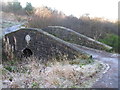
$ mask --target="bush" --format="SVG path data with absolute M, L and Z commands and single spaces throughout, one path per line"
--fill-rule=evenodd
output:
M 31 14 L 31 12 L 32 14 L 34 9 L 31 3 L 27 2 L 26 5 L 25 10 L 29 13 Z
M 107 34 L 105 38 L 101 39 L 99 39 L 99 41 L 108 45 L 114 48 L 112 49 L 116 52 L 120 53 L 120 44 L 119 40 L 120 42 L 120 37 L 118 35 L 112 34 Z
M 8 2 L 8 5 L 6 5 L 6 9 L 7 11 L 15 13 L 22 9 L 21 3 L 19 2 Z

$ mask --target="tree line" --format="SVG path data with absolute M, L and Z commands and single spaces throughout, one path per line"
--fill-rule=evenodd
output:
M 117 21 L 114 23 L 109 21 L 102 18 L 100 18 L 96 17 L 92 18 L 87 15 L 84 15 L 79 18 L 76 17 L 72 15 L 68 16 L 67 17 L 64 13 L 60 12 L 56 11 L 58 10 L 54 10 L 48 7 L 40 7 L 42 8 L 37 8 L 32 16 L 30 21 L 29 22 L 29 26 L 35 28 L 44 28 L 48 26 L 61 26 L 69 28 L 74 30 L 75 31 L 85 35 L 101 42 L 111 46 L 113 47 L 113 51 L 115 52 L 119 52 L 120 54 L 120 33 L 118 33 L 118 26 L 120 25 L 118 21 Z
M 0 4 L 2 7 L 2 11 L 7 12 L 11 12 L 15 14 L 24 15 L 28 13 L 33 13 L 34 9 L 34 8 L 30 2 L 26 2 L 26 6 L 23 8 L 20 2 L 16 1 L 17 2 L 6 2 L 8 3 L 4 2 L 0 2 Z
M 120 26 L 120 22 L 119 21 L 113 22 L 115 23 L 105 20 L 106 19 L 96 17 L 92 18 L 87 14 L 83 15 L 78 18 L 72 15 L 67 16 L 62 12 L 55 9 L 51 9 L 51 8 L 45 6 L 37 8 L 33 7 L 31 3 L 27 2 L 25 7 L 23 8 L 20 3 L 21 2 L 8 2 L 7 4 L 2 2 L 2 11 L 7 12 L 11 12 L 15 14 L 24 15 L 28 15 L 30 16 L 29 23 L 29 27 L 38 28 L 44 28 L 48 26 L 61 26 L 69 28 L 75 30 L 75 31 L 85 35 L 92 38 L 96 40 L 98 40 L 104 43 L 113 47 L 115 51 L 120 52 L 120 42 L 119 44 L 120 38 L 120 33 L 118 33 L 119 29 L 118 26 Z

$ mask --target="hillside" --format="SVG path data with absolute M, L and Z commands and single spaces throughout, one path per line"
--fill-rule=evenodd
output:
M 2 36 L 4 36 L 2 39 L 2 63 L 0 66 L 0 72 L 2 72 L 2 87 L 5 88 L 118 88 L 118 59 L 120 55 L 111 51 L 112 48 L 116 50 L 120 47 L 116 48 L 118 42 L 117 37 L 118 39 L 117 30 L 117 23 L 118 22 L 114 23 L 97 18 L 92 18 L 84 16 L 79 18 L 72 16 L 67 16 L 51 9 L 47 7 L 43 7 L 43 12 L 37 14 L 33 13 L 28 15 L 18 10 L 17 12 L 1 12 L 3 15 L 2 22 L 2 26 L 3 32 Z M 113 41 L 111 44 L 111 40 Z
M 7 49 L 5 53 L 3 52 L 3 56 L 2 55 L 3 61 L 3 67 L 1 67 L 3 73 L 2 76 L 3 87 L 6 88 L 6 87 L 13 88 L 36 88 L 46 87 L 44 88 L 51 87 L 62 87 L 60 88 L 67 87 L 71 87 L 69 88 L 78 87 L 92 87 L 93 83 L 100 77 L 102 76 L 102 72 L 106 70 L 107 69 L 104 68 L 109 67 L 101 62 L 92 60 L 91 55 L 88 54 L 84 52 L 79 48 L 52 35 L 39 29 L 24 29 L 26 28 L 16 31 L 12 31 L 5 35 L 5 39 L 3 39 L 3 50 L 4 52 L 4 50 L 7 44 L 8 47 L 6 49 Z M 29 56 L 27 51 L 27 54 L 23 53 L 25 56 L 28 55 L 28 57 L 24 59 L 24 57 L 19 60 L 20 59 L 19 55 L 21 52 L 21 50 L 25 50 L 30 51 L 35 54 L 37 52 L 36 56 L 40 56 L 40 58 L 34 57 L 33 55 L 29 57 Z M 25 41 L 25 37 L 26 35 L 30 35 L 31 39 L 29 44 Z M 41 59 L 43 60 L 47 59 L 47 63 L 45 60 L 45 64 L 41 63 Z M 16 58 L 12 58 L 13 55 L 18 55 L 17 60 Z M 68 58 L 64 57 L 65 54 L 68 54 Z M 60 50 L 63 53 L 59 53 Z M 35 42 L 39 42 L 40 43 L 35 43 Z M 18 50 L 16 50 L 16 47 L 17 47 Z M 15 41 L 17 41 L 16 45 Z M 49 59 L 52 58 L 53 60 Z M 58 56 L 58 57 L 55 56 L 59 55 Z M 6 53 L 7 55 L 4 54 Z M 49 78 L 44 78 L 47 77 Z

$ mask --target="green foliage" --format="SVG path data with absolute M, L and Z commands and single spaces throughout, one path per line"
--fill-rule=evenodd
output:
M 12 60 L 8 62 L 10 65 L 14 65 L 18 62 L 16 60 Z
M 70 63 L 68 64 L 74 65 L 72 64 L 76 64 L 80 65 L 80 67 L 84 65 L 86 65 L 94 62 L 94 60 L 92 59 L 88 59 L 84 60 L 80 59 L 76 59 L 68 62 Z
M 33 7 L 31 3 L 27 2 L 26 5 L 25 9 L 28 13 L 32 13 L 34 8 Z
M 33 82 L 32 84 L 32 88 L 39 88 L 39 84 L 37 82 Z
M 114 48 L 112 49 L 116 52 L 120 53 L 120 44 L 119 40 L 120 42 L 120 37 L 118 35 L 112 34 L 107 34 L 105 38 L 101 39 L 99 39 L 99 41 L 108 45 Z
M 6 69 L 11 72 L 15 72 L 17 69 L 17 67 L 15 66 L 5 66 L 5 70 Z
M 26 13 L 25 14 L 25 9 L 23 9 L 21 3 L 17 0 L 15 0 L 13 1 L 5 3 L 2 3 L 2 11 L 7 12 L 8 12 L 19 15 L 25 15 Z
M 16 11 L 22 9 L 22 7 L 20 3 L 21 2 L 13 2 L 13 9 Z
M 14 2 L 8 2 L 8 5 L 9 9 L 13 10 L 13 12 L 15 12 L 22 9 L 22 7 L 20 3 L 21 2 L 16 2 L 18 1 Z

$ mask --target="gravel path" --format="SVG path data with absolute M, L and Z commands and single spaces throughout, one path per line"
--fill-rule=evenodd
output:
M 118 86 L 118 77 L 120 78 L 120 76 L 118 76 L 118 64 L 118 60 L 120 57 L 120 55 L 116 54 L 109 53 L 104 51 L 101 51 L 93 49 L 88 48 L 73 44 L 74 45 L 76 46 L 83 51 L 89 54 L 91 54 L 94 59 L 102 61 L 110 66 L 109 70 L 104 74 L 103 73 L 103 77 L 98 80 L 98 81 L 94 83 L 93 88 L 118 88 L 119 85 L 120 87 L 120 83 Z M 15 25 L 17 26 L 11 27 L 8 29 L 4 31 L 7 33 L 12 32 L 10 31 L 14 29 L 12 28 L 18 28 L 19 26 L 20 25 Z
M 118 59 L 120 58 L 120 54 L 114 54 L 103 51 L 101 51 L 97 50 L 84 47 L 78 45 L 74 45 L 78 47 L 83 51 L 89 54 L 91 54 L 94 59 L 102 61 L 110 66 L 110 67 L 106 73 L 104 74 L 103 74 L 102 78 L 101 78 L 96 82 L 94 84 L 92 88 L 118 88 L 119 85 L 120 87 L 120 83 L 118 86 Z

